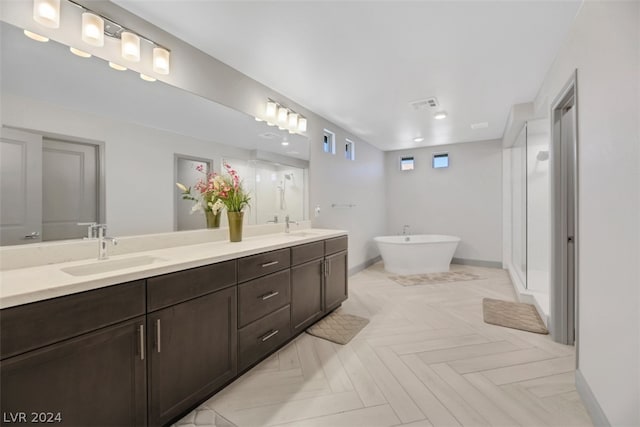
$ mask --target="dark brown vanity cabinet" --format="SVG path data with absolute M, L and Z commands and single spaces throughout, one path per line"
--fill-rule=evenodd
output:
M 148 383 L 149 425 L 163 425 L 189 410 L 223 386 L 237 374 L 237 320 L 236 269 L 235 261 L 230 261 L 147 279 L 147 295 L 150 311 L 164 305 L 168 306 L 148 313 L 147 320 Z
M 347 239 L 346 235 L 336 238 L 325 240 L 325 255 L 324 276 L 325 280 L 324 295 L 324 311 L 325 313 L 335 309 L 344 301 L 348 298 L 348 284 Z
M 1 310 L 0 317 L 3 348 L 0 365 L 1 389 L 1 410 L 5 423 L 23 414 L 25 422 L 19 421 L 20 425 L 51 423 L 76 426 L 107 425 L 119 426 L 146 425 L 147 397 L 145 351 L 144 280 Z
M 324 247 L 324 241 L 295 246 L 291 248 L 292 254 L 291 280 L 292 284 L 292 326 L 294 334 L 303 331 L 323 315 L 324 305 L 323 297 Z

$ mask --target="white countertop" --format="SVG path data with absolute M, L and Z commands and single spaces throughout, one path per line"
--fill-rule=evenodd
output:
M 0 309 L 113 285 L 233 259 L 264 252 L 345 235 L 348 233 L 342 230 L 305 229 L 296 232 L 271 234 L 245 238 L 240 242 L 219 241 L 131 253 L 126 255 L 111 256 L 107 261 L 98 261 L 94 259 L 53 264 L 8 270 L 0 272 Z M 101 273 L 76 276 L 67 273 L 62 270 L 71 267 L 83 266 L 119 260 L 128 260 L 142 257 L 154 257 L 153 263 Z

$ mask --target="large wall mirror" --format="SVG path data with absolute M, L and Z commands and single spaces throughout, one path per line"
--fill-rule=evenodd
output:
M 0 21 L 2 51 L 1 74 L 2 144 L 1 163 L 0 244 L 7 245 L 82 237 L 88 228 L 77 224 L 85 222 L 106 222 L 112 236 L 137 235 L 206 227 L 203 212 L 191 212 L 191 202 L 182 201 L 175 182 L 181 179 L 186 186 L 193 186 L 198 178 L 197 165 L 202 164 L 219 173 L 225 160 L 238 170 L 252 197 L 251 207 L 245 215 L 246 224 L 259 224 L 283 219 L 287 214 L 294 220 L 308 219 L 308 174 L 309 145 L 306 137 L 268 126 L 245 114 L 161 82 L 145 82 L 135 72 L 113 70 L 103 59 L 78 57 L 70 52 L 69 47 L 52 41 L 44 43 L 28 39 L 19 28 Z

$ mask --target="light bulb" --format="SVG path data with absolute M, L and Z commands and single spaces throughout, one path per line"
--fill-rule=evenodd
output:
M 301 132 L 306 132 L 307 128 L 307 119 L 303 117 L 300 117 L 298 120 L 298 131 Z
M 136 34 L 126 31 L 121 33 L 121 54 L 123 58 L 129 61 L 136 62 L 140 62 L 140 38 Z
M 24 32 L 25 36 L 26 36 L 33 40 L 41 42 L 48 42 L 49 40 L 50 39 L 39 34 L 26 30 L 24 30 Z
M 104 46 L 104 20 L 98 15 L 88 12 L 84 12 L 82 15 L 82 40 L 91 45 L 100 47 Z
M 92 55 L 86 52 L 76 48 L 72 47 L 70 47 L 70 51 L 74 54 L 80 57 L 85 58 L 90 58 Z
M 163 48 L 157 47 L 153 49 L 153 69 L 156 73 L 165 75 L 169 74 L 170 70 L 170 52 Z
M 33 19 L 40 24 L 50 28 L 59 28 L 60 14 L 60 0 L 34 0 Z
M 274 118 L 276 117 L 277 107 L 277 103 L 273 101 L 268 101 L 266 105 L 265 114 L 266 118 Z

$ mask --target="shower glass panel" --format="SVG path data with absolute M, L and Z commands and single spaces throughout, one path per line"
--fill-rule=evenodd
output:
M 527 136 L 526 140 L 527 154 L 527 215 L 527 289 L 531 291 L 545 294 L 549 294 L 550 272 L 550 197 L 549 154 L 550 144 L 549 123 L 548 119 L 532 120 L 527 123 Z
M 512 245 L 511 252 L 512 263 L 516 274 L 523 285 L 526 289 L 527 283 L 527 162 L 526 135 L 527 131 L 525 126 L 520 133 L 515 143 L 511 149 L 511 186 L 512 208 L 511 216 L 512 220 Z
M 264 161 L 253 160 L 255 175 L 255 189 L 254 196 L 259 202 L 258 207 L 255 211 L 255 219 L 257 224 L 262 224 L 270 222 L 284 222 L 286 216 L 288 215 L 292 221 L 299 221 L 306 218 L 305 210 L 306 190 L 306 169 Z

